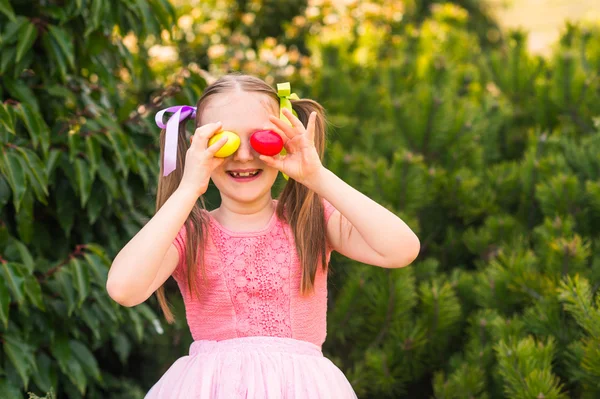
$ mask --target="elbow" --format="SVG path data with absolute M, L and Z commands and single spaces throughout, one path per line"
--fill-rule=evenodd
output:
M 400 268 L 405 267 L 413 263 L 417 258 L 420 252 L 420 241 L 416 235 L 413 236 L 407 244 L 403 245 L 403 248 L 398 252 L 396 256 L 389 261 L 386 266 L 388 268 Z
M 141 302 L 135 300 L 130 291 L 127 287 L 120 284 L 115 283 L 115 281 L 109 279 L 106 284 L 106 289 L 109 297 L 120 305 L 126 307 L 132 307 L 137 305 Z

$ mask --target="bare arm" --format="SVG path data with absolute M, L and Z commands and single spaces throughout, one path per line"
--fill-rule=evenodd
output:
M 159 287 L 166 281 L 176 267 L 179 259 L 178 252 L 172 244 L 199 197 L 206 192 L 212 171 L 224 162 L 223 158 L 214 158 L 215 153 L 227 142 L 227 138 L 222 138 L 207 148 L 209 138 L 221 128 L 221 122 L 204 125 L 196 129 L 193 142 L 186 153 L 184 173 L 178 188 L 169 198 L 147 224 L 136 234 L 116 256 L 109 271 L 106 288 L 110 297 L 123 306 L 134 306 L 144 301 Z
M 171 275 L 177 264 L 178 258 L 176 250 L 170 248 L 181 227 L 184 223 L 196 202 L 198 196 L 193 191 L 178 188 L 151 219 L 125 246 L 116 256 L 109 271 L 106 288 L 110 297 L 123 306 L 134 306 L 144 301 Z M 160 279 L 156 278 L 160 275 Z
M 398 268 L 410 264 L 418 255 L 420 248 L 420 241 L 411 229 L 396 215 L 352 187 L 323 166 L 315 146 L 315 139 L 317 112 L 311 112 L 306 126 L 286 107 L 281 110 L 290 122 L 290 125 L 275 116 L 270 116 L 270 120 L 278 129 L 284 139 L 287 155 L 274 157 L 261 155 L 260 159 L 312 190 L 330 202 L 338 210 L 332 214 L 327 227 L 327 236 L 335 250 L 348 257 L 361 262 L 388 268 Z M 341 233 L 338 226 L 342 223 Z
M 313 190 L 330 202 L 340 212 L 333 212 L 327 227 L 327 235 L 334 249 L 340 253 L 357 261 L 377 266 L 389 268 L 396 268 L 405 266 L 413 262 L 418 255 L 420 248 L 420 243 L 418 238 L 410 228 L 397 216 L 382 206 L 350 186 L 329 170 L 323 167 L 308 185 Z M 343 226 L 340 232 L 340 220 Z

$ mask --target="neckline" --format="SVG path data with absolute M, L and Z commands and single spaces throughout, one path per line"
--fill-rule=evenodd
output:
M 208 215 L 210 223 L 217 228 L 223 232 L 230 236 L 242 237 L 251 236 L 255 236 L 263 234 L 269 231 L 273 226 L 277 220 L 277 213 L 276 209 L 277 205 L 277 200 L 273 199 L 272 203 L 275 209 L 271 217 L 268 222 L 265 226 L 258 230 L 250 231 L 234 231 L 229 229 L 224 226 L 208 211 L 205 211 Z

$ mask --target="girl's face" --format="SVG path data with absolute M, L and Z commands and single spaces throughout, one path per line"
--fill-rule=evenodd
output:
M 265 94 L 239 91 L 214 95 L 202 111 L 201 118 L 201 125 L 221 121 L 223 130 L 232 131 L 240 137 L 240 146 L 234 154 L 226 158 L 224 163 L 211 173 L 211 178 L 220 192 L 222 200 L 235 202 L 239 205 L 243 203 L 252 203 L 271 196 L 271 188 L 277 178 L 278 170 L 268 166 L 261 161 L 258 153 L 250 146 L 250 136 L 257 130 L 271 130 L 276 131 L 276 127 L 269 121 L 269 115 L 279 116 L 279 104 Z

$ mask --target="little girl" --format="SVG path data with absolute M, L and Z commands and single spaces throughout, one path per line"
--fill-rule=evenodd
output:
M 163 284 L 172 275 L 184 298 L 187 320 L 193 339 L 189 354 L 178 359 L 149 391 L 146 398 L 217 398 L 222 399 L 245 398 L 356 398 L 355 392 L 341 370 L 322 354 L 321 347 L 326 338 L 327 268 L 332 250 L 363 263 L 386 268 L 398 268 L 410 264 L 419 254 L 419 240 L 407 225 L 394 214 L 351 187 L 322 165 L 326 128 L 323 109 L 317 102 L 292 95 L 283 84 L 279 93 L 258 78 L 231 73 L 208 86 L 195 107 L 173 107 L 158 113 L 157 122 L 161 128 L 164 112 L 174 112 L 160 137 L 162 166 L 158 186 L 156 214 L 118 254 L 111 267 L 107 284 L 108 295 L 123 306 L 136 306 L 156 292 L 167 320 L 172 323 L 173 318 L 165 300 Z M 218 209 L 207 211 L 202 200 L 211 178 L 218 190 L 222 201 Z M 279 171 L 288 181 L 278 199 L 272 199 L 271 190 Z M 195 118 L 195 133 L 189 145 L 186 138 L 185 120 Z M 284 142 L 283 152 L 272 154 L 278 140 Z M 210 138 L 219 133 L 225 136 L 215 142 Z

